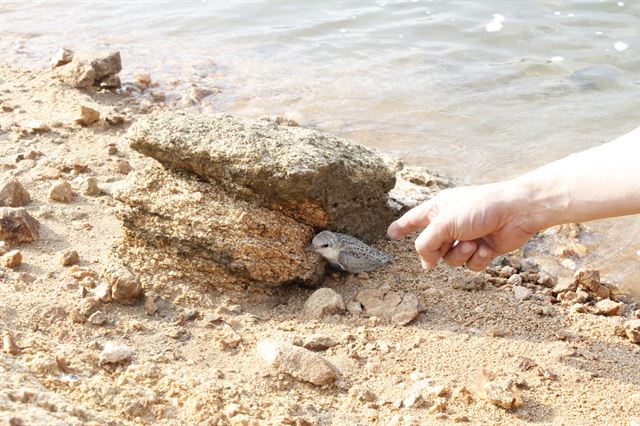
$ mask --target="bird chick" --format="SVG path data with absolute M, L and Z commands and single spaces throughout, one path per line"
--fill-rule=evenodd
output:
M 309 251 L 315 251 L 321 255 L 334 266 L 351 273 L 368 272 L 373 270 L 393 260 L 388 254 L 371 247 L 356 238 L 344 234 L 328 231 L 322 231 L 313 238 L 311 245 L 304 250 Z

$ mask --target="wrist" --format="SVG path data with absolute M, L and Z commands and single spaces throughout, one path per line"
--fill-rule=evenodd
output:
M 512 204 L 518 209 L 513 214 L 519 227 L 530 233 L 534 233 L 558 224 L 565 223 L 570 200 L 566 183 L 550 174 L 543 168 L 505 182 L 505 190 L 508 199 L 518 201 Z

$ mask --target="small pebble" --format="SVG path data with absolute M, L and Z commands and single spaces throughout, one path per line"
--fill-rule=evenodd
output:
M 98 196 L 102 194 L 102 190 L 99 187 L 97 183 L 97 179 L 94 177 L 89 177 L 87 178 L 86 178 L 82 186 L 82 190 L 84 195 L 91 196 Z
M 64 252 L 61 257 L 61 262 L 62 266 L 71 266 L 77 264 L 79 260 L 79 256 L 76 250 L 70 250 Z
M 507 284 L 514 286 L 521 286 L 523 282 L 523 281 L 522 277 L 518 274 L 514 274 L 509 277 L 507 281 Z
M 513 289 L 514 296 L 516 300 L 522 301 L 526 300 L 531 297 L 533 293 L 529 288 L 521 286 L 514 286 Z
M 89 322 L 95 325 L 101 326 L 107 323 L 108 319 L 104 313 L 100 311 L 95 311 L 88 319 Z
M 133 353 L 133 349 L 127 345 L 108 342 L 104 346 L 99 358 L 101 363 L 117 363 L 128 360 L 132 357 Z
M 306 301 L 303 309 L 306 316 L 320 318 L 328 315 L 341 314 L 345 312 L 345 305 L 341 295 L 329 288 L 322 288 L 315 291 Z
M 0 259 L 2 266 L 9 268 L 15 268 L 22 264 L 22 253 L 18 250 L 13 250 L 4 254 Z
M 51 188 L 49 192 L 49 198 L 54 201 L 61 202 L 70 202 L 73 198 L 73 193 L 71 185 L 66 181 L 61 181 L 54 184 Z

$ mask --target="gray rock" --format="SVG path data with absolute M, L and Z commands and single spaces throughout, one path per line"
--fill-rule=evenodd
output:
M 517 285 L 513 288 L 513 290 L 514 296 L 516 300 L 523 301 L 531 297 L 533 293 L 529 288 Z
M 306 301 L 304 307 L 304 313 L 308 316 L 319 318 L 329 315 L 345 313 L 345 304 L 340 294 L 329 288 L 322 288 L 315 291 Z
M 23 208 L 0 207 L 0 239 L 10 243 L 24 243 L 36 240 L 38 237 L 39 222 L 34 218 Z
M 453 186 L 453 182 L 439 175 L 435 172 L 422 167 L 406 166 L 397 161 L 394 161 L 387 156 L 383 159 L 385 159 L 387 166 L 392 170 L 396 171 L 396 183 L 393 189 L 389 193 L 389 200 L 394 209 L 401 213 L 412 208 L 433 197 L 440 191 Z
M 522 285 L 523 281 L 522 277 L 518 274 L 514 274 L 509 277 L 507 281 L 507 284 L 514 286 L 518 286 Z
M 259 357 L 269 365 L 279 371 L 290 375 L 300 380 L 312 383 L 316 385 L 325 385 L 330 384 L 335 381 L 337 377 L 335 369 L 325 358 L 318 354 L 309 350 L 283 342 L 263 340 L 257 343 L 257 352 Z
M 118 74 L 122 69 L 120 53 L 117 51 L 112 52 L 96 52 L 83 55 L 82 58 L 85 62 L 89 63 L 95 73 L 95 79 L 99 81 Z
M 346 308 L 348 312 L 352 315 L 358 315 L 362 313 L 363 312 L 362 305 L 358 302 L 354 301 L 350 301 L 352 302 L 347 303 Z
M 337 137 L 304 128 L 281 126 L 265 121 L 249 121 L 226 115 L 207 117 L 176 113 L 158 112 L 137 123 L 130 129 L 129 142 L 133 149 L 156 159 L 168 167 L 188 171 L 236 196 L 284 214 L 304 224 L 318 228 L 326 228 L 351 235 L 368 242 L 383 237 L 394 213 L 387 203 L 387 193 L 394 185 L 395 177 L 378 154 L 368 148 Z
M 107 317 L 104 313 L 100 311 L 95 312 L 89 316 L 88 321 L 92 324 L 100 326 L 104 325 L 108 322 L 108 318 Z

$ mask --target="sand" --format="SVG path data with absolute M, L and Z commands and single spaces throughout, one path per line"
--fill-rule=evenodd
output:
M 145 93 L 127 97 L 109 92 L 80 91 L 61 84 L 49 69 L 28 70 L 0 64 L 0 172 L 3 180 L 15 175 L 33 198 L 26 208 L 40 223 L 40 238 L 33 243 L 10 245 L 22 253 L 22 265 L 0 271 L 0 330 L 6 335 L 0 355 L 0 421 L 13 425 L 104 424 L 363 425 L 446 424 L 464 422 L 475 424 L 606 424 L 637 425 L 640 421 L 640 347 L 613 333 L 621 318 L 582 313 L 538 300 L 517 301 L 510 285 L 470 291 L 458 288 L 466 271 L 441 265 L 429 273 L 422 271 L 414 253 L 412 239 L 377 244 L 394 257 L 394 264 L 359 278 L 335 272 L 322 284 L 337 291 L 348 305 L 363 288 L 380 288 L 416 294 L 422 313 L 405 327 L 353 312 L 314 318 L 304 315 L 303 304 L 315 289 L 288 286 L 269 291 L 223 291 L 164 278 L 147 289 L 146 300 L 128 306 L 116 303 L 97 304 L 104 317 L 81 323 L 72 322 L 76 311 L 87 306 L 82 284 L 69 276 L 74 267 L 62 266 L 60 258 L 67 249 L 79 252 L 79 270 L 94 271 L 97 283 L 103 270 L 115 262 L 108 256 L 110 245 L 120 237 L 120 226 L 113 214 L 116 201 L 110 195 L 131 169 L 139 169 L 151 160 L 131 152 L 122 139 L 129 124 L 150 110 L 168 108 L 160 96 L 155 100 Z M 257 354 L 257 342 L 267 339 L 293 342 L 320 333 L 334 340 L 336 345 L 318 353 L 335 368 L 338 380 L 328 385 L 314 385 L 268 366 Z M 126 122 L 115 127 L 101 121 L 87 128 L 75 125 L 82 104 L 106 114 L 122 115 Z M 510 410 L 491 403 L 486 388 L 510 380 L 515 402 Z M 68 180 L 76 194 L 69 203 L 49 200 L 49 189 L 60 179 Z M 81 183 L 88 177 L 95 177 L 104 196 L 84 196 Z M 45 121 L 51 131 L 25 131 L 31 119 Z M 121 355 L 102 352 L 111 345 L 127 345 L 119 362 L 106 362 Z M 424 388 L 421 401 L 411 389 Z M 9 350 L 9 335 L 17 346 Z M 27 158 L 16 163 L 19 153 Z

